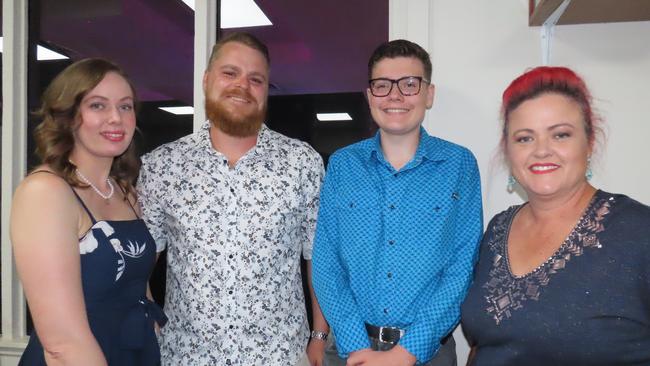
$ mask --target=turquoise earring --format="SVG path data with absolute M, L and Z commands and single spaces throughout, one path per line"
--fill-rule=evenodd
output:
M 589 181 L 591 180 L 593 176 L 593 172 L 591 166 L 591 158 L 589 157 L 587 161 L 587 168 L 585 174 L 586 180 Z
M 510 193 L 514 192 L 514 190 L 516 182 L 515 178 L 510 174 L 507 181 L 507 191 Z

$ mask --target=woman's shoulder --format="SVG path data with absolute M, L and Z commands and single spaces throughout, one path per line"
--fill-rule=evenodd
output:
M 72 191 L 70 186 L 59 173 L 55 172 L 52 168 L 46 165 L 41 165 L 32 170 L 21 182 L 18 186 L 14 195 L 14 198 L 30 198 L 37 201 L 44 197 L 55 197 L 53 196 L 65 197 L 72 194 Z
M 594 213 L 598 219 L 594 220 L 594 224 L 598 224 L 601 240 L 614 242 L 624 247 L 624 252 L 636 251 L 636 248 L 650 255 L 650 207 L 624 194 L 612 193 L 602 191 L 598 191 L 597 196 L 599 204 Z
M 488 230 L 492 230 L 495 226 L 499 226 L 506 225 L 512 220 L 512 218 L 516 213 L 524 204 L 520 204 L 516 205 L 513 205 L 502 211 L 493 216 L 488 225 Z
M 47 227 L 47 231 L 52 232 L 52 226 L 69 227 L 76 228 L 79 217 L 79 208 L 70 185 L 60 176 L 46 166 L 42 166 L 33 170 L 19 185 L 14 193 L 11 212 L 12 232 L 16 235 L 27 235 L 32 224 L 37 221 L 42 228 Z
M 623 194 L 600 191 L 599 193 L 608 204 L 612 216 L 616 218 L 618 222 L 635 225 L 640 225 L 650 231 L 650 206 L 644 204 L 628 196 Z

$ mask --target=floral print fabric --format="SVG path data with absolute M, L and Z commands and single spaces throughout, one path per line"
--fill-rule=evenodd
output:
M 138 186 L 144 217 L 160 250 L 168 249 L 167 288 L 165 306 L 169 321 L 160 338 L 164 365 L 292 365 L 303 355 L 308 338 L 308 330 L 300 268 L 300 256 L 310 259 L 318 205 L 318 197 L 323 171 L 321 157 L 305 143 L 283 136 L 263 126 L 259 133 L 257 144 L 231 168 L 225 156 L 212 147 L 209 136 L 210 124 L 206 123 L 200 131 L 159 148 L 144 156 Z
M 140 243 L 136 240 L 135 241 L 127 240 L 126 249 L 122 246 L 122 243 L 119 238 L 110 238 L 109 241 L 113 248 L 120 258 L 116 262 L 117 273 L 114 281 L 118 281 L 124 272 L 126 265 L 125 256 L 135 259 L 142 257 L 146 249 L 146 242 Z M 106 239 L 115 233 L 115 231 L 108 221 L 100 221 L 95 223 L 87 233 L 80 241 L 79 246 L 81 255 L 92 253 L 97 248 L 99 243 L 97 239 L 95 238 L 93 229 L 99 229 L 105 235 Z

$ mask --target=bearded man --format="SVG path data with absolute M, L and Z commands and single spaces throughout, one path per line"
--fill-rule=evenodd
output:
M 160 336 L 163 365 L 281 365 L 320 364 L 327 326 L 314 299 L 314 340 L 307 346 L 309 335 L 300 268 L 301 255 L 307 260 L 308 278 L 311 278 L 311 253 L 323 170 L 321 157 L 308 145 L 275 132 L 264 126 L 269 84 L 269 54 L 266 46 L 250 34 L 234 33 L 215 43 L 203 81 L 207 122 L 195 133 L 160 147 L 144 156 L 138 184 L 139 198 L 143 208 L 143 216 L 160 250 L 168 248 L 165 311 L 169 319 Z

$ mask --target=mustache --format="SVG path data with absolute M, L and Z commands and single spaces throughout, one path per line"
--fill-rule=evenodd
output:
M 250 92 L 240 88 L 234 88 L 224 93 L 225 96 L 230 97 L 240 97 L 250 101 L 255 101 L 255 99 Z

